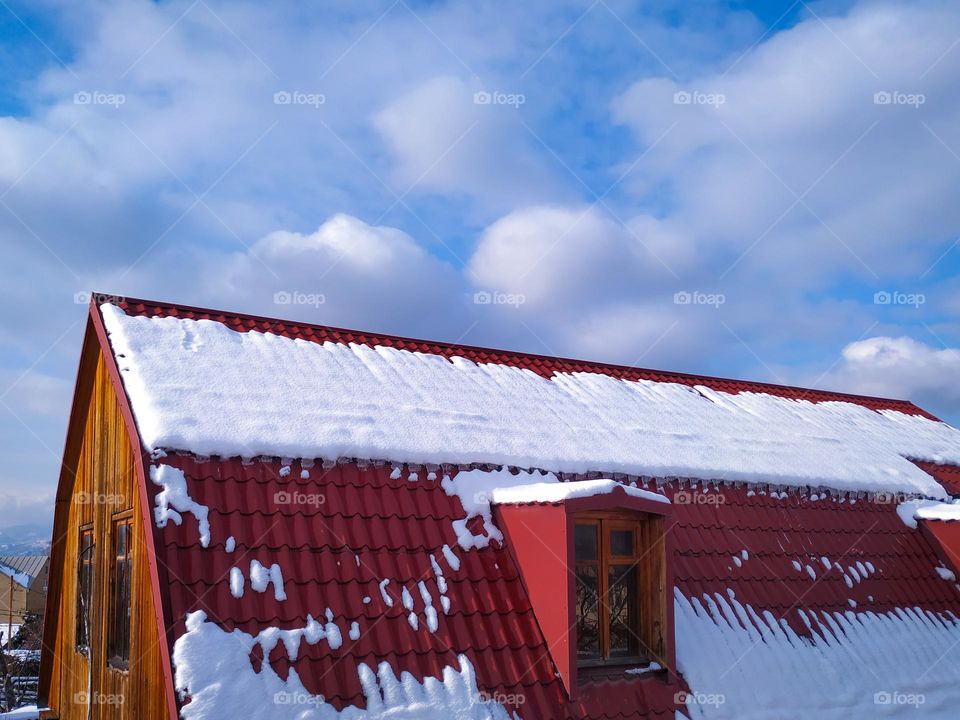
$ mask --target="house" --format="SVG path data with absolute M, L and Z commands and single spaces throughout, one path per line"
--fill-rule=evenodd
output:
M 54 718 L 226 718 L 554 720 L 597 718 L 793 718 L 954 717 L 960 704 L 960 587 L 956 579 L 960 534 L 960 432 L 909 402 L 687 375 L 408 339 L 141 300 L 119 299 L 90 306 L 57 499 L 40 694 Z
M 47 555 L 15 555 L 13 556 L 0 556 L 0 628 L 6 641 L 11 640 L 16 634 L 16 628 L 23 624 L 26 615 L 43 613 L 44 609 L 49 559 Z

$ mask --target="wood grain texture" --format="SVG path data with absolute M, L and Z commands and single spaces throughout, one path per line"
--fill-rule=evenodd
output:
M 50 660 L 41 671 L 46 677 L 47 700 L 55 717 L 65 720 L 85 720 L 90 704 L 94 720 L 159 720 L 168 717 L 164 681 L 164 669 L 151 584 L 144 524 L 134 454 L 114 388 L 102 355 L 96 347 L 95 363 L 87 363 L 86 371 L 93 374 L 85 412 L 73 414 L 72 423 L 82 421 L 68 433 L 79 433 L 75 472 L 68 493 L 62 476 L 58 497 L 66 518 L 57 529 L 61 537 L 58 565 L 50 571 L 57 574 L 57 606 L 49 606 L 45 639 Z M 128 670 L 113 669 L 106 664 L 106 652 L 114 520 L 129 516 L 133 523 L 133 556 L 130 661 Z M 80 530 L 91 526 L 93 530 L 95 549 L 89 652 L 80 652 L 75 646 L 77 615 L 77 573 Z

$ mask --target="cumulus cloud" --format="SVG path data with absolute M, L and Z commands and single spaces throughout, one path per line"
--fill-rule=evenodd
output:
M 908 337 L 896 337 L 878 336 L 851 343 L 844 347 L 842 353 L 842 364 L 829 375 L 824 384 L 850 392 L 911 400 L 928 410 L 941 411 L 956 415 L 960 412 L 960 348 L 938 348 Z
M 960 163 L 947 147 L 960 148 L 960 96 L 955 91 L 950 52 L 960 29 L 960 17 L 948 3 L 927 2 L 906 4 L 860 3 L 843 17 L 810 18 L 775 36 L 744 56 L 733 55 L 717 69 L 682 79 L 650 78 L 637 81 L 613 103 L 614 118 L 632 129 L 641 145 L 652 146 L 647 160 L 630 179 L 632 190 L 640 196 L 666 184 L 674 203 L 673 214 L 685 219 L 699 247 L 722 271 L 741 261 L 753 273 L 783 261 L 792 271 L 780 281 L 808 287 L 842 271 L 870 279 L 885 273 L 920 273 L 928 266 L 930 249 L 940 247 L 960 222 L 960 209 L 951 199 L 960 176 Z
M 531 139 L 521 124 L 518 109 L 527 101 L 523 93 L 486 90 L 479 80 L 468 82 L 454 76 L 441 76 L 429 80 L 393 101 L 375 116 L 374 122 L 395 160 L 391 175 L 398 186 L 417 190 L 477 196 L 495 208 L 507 207 L 520 202 L 555 196 L 562 187 L 531 146 Z

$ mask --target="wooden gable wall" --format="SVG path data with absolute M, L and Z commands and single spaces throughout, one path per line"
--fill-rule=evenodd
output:
M 164 658 L 151 582 L 148 531 L 144 526 L 141 494 L 137 479 L 136 459 L 106 360 L 89 332 L 84 350 L 58 494 L 49 597 L 46 616 L 40 690 L 55 718 L 85 720 L 90 706 L 93 720 L 160 720 L 169 717 Z M 115 520 L 130 516 L 133 527 L 133 561 L 129 668 L 122 671 L 106 663 L 107 628 Z M 90 650 L 85 654 L 76 648 L 79 533 L 86 528 L 93 529 L 94 555 Z

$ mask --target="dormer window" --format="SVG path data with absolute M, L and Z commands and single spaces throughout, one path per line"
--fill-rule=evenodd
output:
M 662 521 L 659 516 L 642 513 L 601 512 L 577 514 L 574 520 L 575 607 L 577 664 L 581 666 L 645 664 L 661 660 L 663 655 L 663 605 L 664 587 Z
M 608 679 L 671 684 L 675 677 L 674 609 L 672 564 L 673 542 L 669 527 L 671 503 L 661 494 L 606 479 L 557 483 L 551 496 L 547 487 L 537 485 L 525 493 L 516 489 L 494 495 L 495 520 L 520 568 L 536 617 L 560 677 L 570 697 L 575 699 L 585 686 Z

